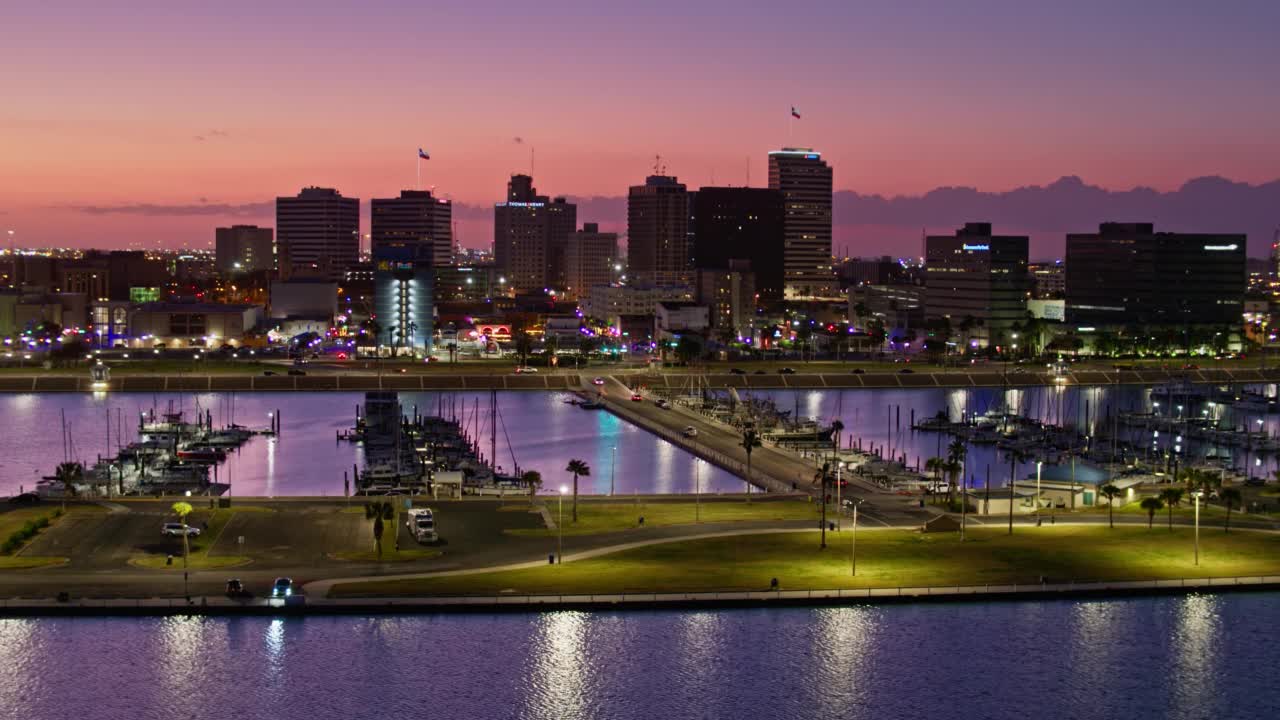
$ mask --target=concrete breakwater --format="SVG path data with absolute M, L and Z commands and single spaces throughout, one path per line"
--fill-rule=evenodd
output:
M 692 378 L 702 387 L 771 390 L 974 388 L 978 387 L 1024 387 L 1054 385 L 1100 386 L 1109 385 L 1153 385 L 1180 380 L 1208 384 L 1252 384 L 1280 382 L 1280 368 L 1258 368 L 1171 370 L 1158 368 L 1125 370 L 1082 370 L 1059 376 L 1044 371 L 1004 372 L 993 365 L 972 370 L 930 371 L 923 367 L 910 373 L 869 371 L 860 373 L 852 371 L 844 373 L 805 373 L 802 366 L 795 374 L 669 373 L 599 370 L 594 373 L 552 372 L 519 375 L 450 373 L 378 374 L 347 372 L 316 372 L 306 375 L 190 374 L 118 375 L 104 384 L 96 384 L 86 375 L 46 374 L 0 376 L 0 393 L 55 392 L 211 392 L 362 391 L 377 390 L 428 391 L 513 390 L 565 391 L 577 389 L 597 374 L 613 376 L 630 385 L 674 389 L 688 387 Z

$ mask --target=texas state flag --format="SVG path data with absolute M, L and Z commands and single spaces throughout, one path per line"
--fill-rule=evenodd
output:
M 793 105 L 791 108 L 791 116 L 796 119 L 800 119 L 801 116 L 797 109 Z
M 429 155 L 426 151 L 419 147 L 418 152 L 418 157 L 422 159 L 430 159 Z

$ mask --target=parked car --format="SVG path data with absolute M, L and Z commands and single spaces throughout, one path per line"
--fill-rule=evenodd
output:
M 252 596 L 245 587 L 240 579 L 234 578 L 226 581 L 225 592 L 226 596 L 230 598 L 246 598 Z
M 745 375 L 746 371 L 742 369 L 738 368 L 731 368 L 729 372 L 735 375 Z
M 293 594 L 293 582 L 291 578 L 285 577 L 278 577 L 273 583 L 270 596 L 279 598 L 288 597 Z
M 763 375 L 768 374 L 763 370 L 755 370 L 753 374 L 756 375 Z
M 851 374 L 864 374 L 865 370 L 862 368 L 856 368 L 851 371 Z
M 162 527 L 162 535 L 172 537 L 182 537 L 184 534 L 190 537 L 198 537 L 201 533 L 201 529 L 193 526 L 185 525 L 182 523 L 171 522 L 165 523 Z
M 638 392 L 633 392 L 631 396 L 631 401 L 636 402 L 642 402 L 644 397 Z
M 656 406 L 662 409 L 667 409 L 671 407 L 670 401 L 664 398 L 665 399 L 660 399 L 656 402 Z
M 265 376 L 275 376 L 277 373 L 271 370 L 267 370 L 263 372 L 264 377 Z
M 515 368 L 515 374 L 525 374 L 536 373 L 538 372 L 537 368 L 529 366 L 520 366 Z
M 901 374 L 913 374 L 914 370 L 910 368 L 903 368 L 898 371 Z
M 691 438 L 697 437 L 698 433 L 697 428 L 693 426 L 687 426 L 683 431 L 683 436 Z
M 790 367 L 783 367 L 778 370 L 779 374 L 791 375 L 797 373 L 794 369 Z

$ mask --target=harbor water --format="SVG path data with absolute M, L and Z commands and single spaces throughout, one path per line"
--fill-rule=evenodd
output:
M 0 476 L 0 496 L 32 488 L 40 476 L 50 474 L 66 454 L 87 464 L 136 438 L 139 415 L 150 410 L 181 409 L 190 420 L 207 412 L 216 427 L 232 421 L 250 427 L 268 427 L 271 413 L 280 413 L 280 437 L 254 437 L 218 467 L 218 482 L 230 483 L 232 496 L 342 495 L 344 472 L 364 463 L 359 444 L 336 441 L 337 432 L 351 428 L 363 393 L 200 393 L 114 394 L 13 394 L 0 396 L 0 412 L 7 422 L 0 446 L 5 460 Z M 489 393 L 400 393 L 404 413 L 456 415 L 487 457 L 496 441 L 497 465 L 540 471 L 546 492 L 570 479 L 564 469 L 570 459 L 584 459 L 592 473 L 578 482 L 583 493 L 593 494 L 681 493 L 742 491 L 743 481 L 604 411 L 583 410 L 567 402 L 570 396 L 551 392 L 497 392 L 497 432 L 494 436 Z M 842 442 L 904 456 L 911 467 L 945 451 L 949 438 L 940 433 L 913 431 L 910 424 L 943 412 L 953 420 L 1006 410 L 1047 422 L 1068 424 L 1105 436 L 1112 412 L 1153 412 L 1150 389 L 1136 386 L 1087 387 L 967 388 L 756 391 L 754 397 L 773 399 L 779 409 L 827 421 L 839 418 L 843 424 Z M 969 445 L 966 469 L 974 487 L 1004 485 L 1011 473 L 1023 478 L 1034 473 L 1034 458 L 1010 467 L 1006 454 L 992 445 Z M 1211 412 L 1223 422 L 1269 436 L 1280 435 L 1280 414 L 1249 414 L 1190 400 L 1180 409 L 1166 406 L 1159 412 L 1201 417 Z M 1120 435 L 1147 455 L 1169 450 L 1175 436 L 1119 426 Z M 1261 454 L 1228 448 L 1232 465 L 1266 478 L 1277 468 L 1277 454 Z M 1188 442 L 1182 450 L 1184 463 L 1206 450 Z M 64 415 L 71 447 L 68 451 L 60 430 Z
M 417 717 L 564 720 L 655 718 L 821 718 L 827 720 L 953 716 L 971 718 L 1271 718 L 1280 703 L 1280 691 L 1270 675 L 1280 656 L 1271 638 L 1277 595 L 1261 593 L 1131 599 L 708 611 L 596 612 L 400 617 L 0 619 L 0 716 L 8 718 L 94 718 L 105 720 L 215 717 L 292 719 Z

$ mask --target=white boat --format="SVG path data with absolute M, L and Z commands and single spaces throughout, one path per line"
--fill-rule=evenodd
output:
M 1175 401 L 1179 400 L 1204 399 L 1208 398 L 1212 392 L 1212 386 L 1193 383 L 1185 379 L 1154 386 L 1151 390 L 1152 399 Z

